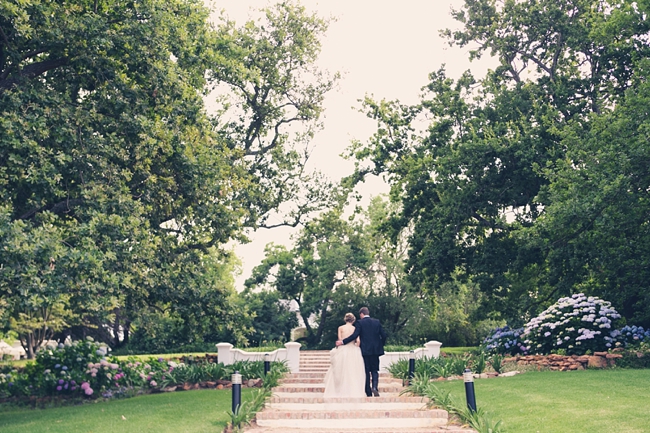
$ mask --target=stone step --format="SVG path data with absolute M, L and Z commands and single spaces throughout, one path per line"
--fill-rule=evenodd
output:
M 376 428 L 372 429 L 372 433 L 477 433 L 473 430 L 464 428 L 457 426 L 444 426 L 440 427 L 411 428 L 407 430 L 399 427 L 387 428 Z M 298 429 L 282 427 L 277 428 L 271 427 L 261 427 L 257 426 L 252 430 L 246 430 L 252 433 L 305 433 L 304 429 Z M 371 433 L 368 429 L 360 430 L 342 428 L 328 429 L 324 427 L 319 428 L 310 428 L 308 433 Z
M 426 409 L 428 399 L 422 397 L 400 396 L 399 393 L 404 389 L 402 380 L 394 378 L 387 372 L 380 372 L 379 397 L 347 398 L 323 398 L 324 378 L 331 365 L 329 349 L 320 351 L 300 351 L 299 373 L 288 374 L 273 391 L 273 395 L 268 401 L 263 411 L 259 412 L 253 425 L 244 430 L 251 433 L 454 433 L 476 433 L 470 429 L 448 424 L 448 413 L 442 409 Z
M 324 376 L 320 377 L 293 377 L 282 379 L 281 383 L 283 384 L 306 383 L 304 384 L 324 383 Z M 380 383 L 389 383 L 402 385 L 402 380 L 390 377 L 384 377 L 379 377 Z
M 269 403 L 302 403 L 319 404 L 327 402 L 357 402 L 380 403 L 393 402 L 414 403 L 412 402 L 426 403 L 429 398 L 417 396 L 388 396 L 374 397 L 352 398 L 343 397 L 337 398 L 326 398 L 319 396 L 309 395 L 304 397 L 300 397 L 293 395 L 289 395 L 281 397 L 276 394 L 269 399 Z
M 322 428 L 327 425 L 327 429 L 362 429 L 366 432 L 373 431 L 378 428 L 400 428 L 404 430 L 412 428 L 431 427 L 438 427 L 445 426 L 448 422 L 448 415 L 446 411 L 437 409 L 429 410 L 415 410 L 411 409 L 399 410 L 366 410 L 348 410 L 326 411 L 317 410 L 301 411 L 282 411 L 266 410 L 257 414 L 257 425 L 269 427 L 298 428 Z
M 283 384 L 275 388 L 274 387 L 274 392 L 281 392 L 286 393 L 299 392 L 320 393 L 324 393 L 324 389 L 325 387 L 323 383 L 317 384 L 313 384 L 297 383 L 295 384 L 289 384 L 285 385 Z M 379 393 L 398 393 L 402 391 L 403 387 L 398 384 L 387 384 L 379 383 L 378 389 Z
M 368 410 L 380 410 L 384 411 L 403 410 L 422 410 L 426 408 L 427 400 L 420 397 L 408 397 L 388 396 L 356 398 L 317 398 L 301 397 L 297 398 L 276 396 L 271 398 L 267 406 L 270 410 L 301 411 L 312 411 L 316 410 L 333 411 Z
M 301 370 L 297 373 L 290 373 L 285 376 L 286 377 L 302 377 L 306 378 L 313 377 L 324 377 L 325 373 L 320 371 L 314 372 L 306 372 Z M 379 372 L 379 377 L 391 377 L 393 376 L 386 372 Z

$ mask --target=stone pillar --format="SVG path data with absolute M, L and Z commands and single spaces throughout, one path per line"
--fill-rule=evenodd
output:
M 437 341 L 430 341 L 424 344 L 425 348 L 423 355 L 428 357 L 437 358 L 439 357 L 440 353 L 440 349 L 442 345 L 442 343 Z
M 218 343 L 216 345 L 218 352 L 218 362 L 227 365 L 231 365 L 233 362 L 233 355 L 232 351 L 233 345 L 229 343 Z
M 287 360 L 289 368 L 292 373 L 299 373 L 300 351 L 301 344 L 296 342 L 289 342 L 284 344 L 287 350 Z

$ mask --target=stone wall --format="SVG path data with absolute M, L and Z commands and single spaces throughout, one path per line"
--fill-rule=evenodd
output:
M 579 356 L 575 355 L 567 356 L 553 354 L 549 355 L 537 355 L 517 356 L 504 359 L 504 362 L 515 362 L 519 365 L 536 365 L 540 369 L 548 369 L 556 371 L 583 370 L 587 368 L 601 368 L 614 367 L 616 359 L 622 358 L 622 355 L 616 353 L 600 352 L 596 352 L 592 355 L 585 355 Z

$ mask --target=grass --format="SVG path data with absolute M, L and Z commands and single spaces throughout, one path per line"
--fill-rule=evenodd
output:
M 504 429 L 507 433 L 564 433 L 574 432 L 607 433 L 614 432 L 635 433 L 650 432 L 648 393 L 650 386 L 650 370 L 633 370 L 614 369 L 610 370 L 592 370 L 565 372 L 530 372 L 512 377 L 475 380 L 476 405 L 487 411 L 493 420 L 502 420 Z M 464 382 L 460 381 L 435 383 L 439 388 L 450 391 L 459 403 L 465 404 Z
M 231 408 L 231 390 L 198 390 L 191 391 L 151 394 L 120 400 L 101 401 L 82 405 L 43 409 L 7 408 L 0 410 L 0 432 L 5 433 L 68 433 L 72 432 L 87 433 L 139 432 L 174 433 L 197 433 L 208 432 L 213 433 L 222 431 L 230 419 L 227 413 Z M 241 393 L 244 400 L 252 389 L 244 388 Z
M 445 346 L 441 347 L 441 352 L 444 353 L 449 354 L 462 355 L 469 352 L 473 352 L 478 348 L 476 347 L 443 347 Z

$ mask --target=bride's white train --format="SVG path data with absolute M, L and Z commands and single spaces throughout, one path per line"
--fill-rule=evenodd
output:
M 330 355 L 331 365 L 325 376 L 325 385 L 324 398 L 350 397 L 367 397 L 364 390 L 365 382 L 365 370 L 364 363 L 358 339 L 331 350 Z M 355 331 L 353 324 L 356 318 L 351 313 L 347 313 L 344 319 L 346 324 L 339 327 L 339 340 L 345 339 Z

